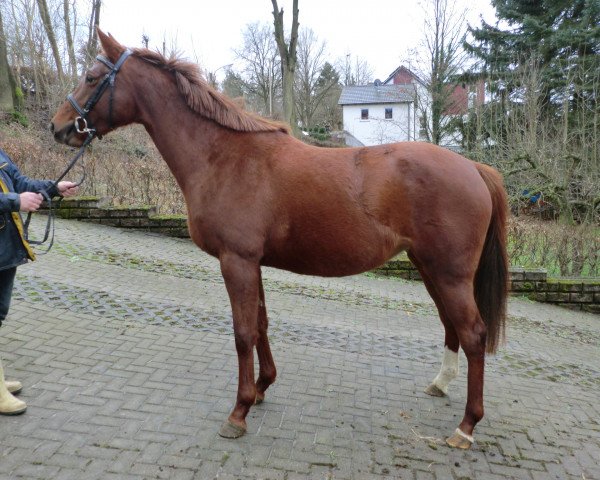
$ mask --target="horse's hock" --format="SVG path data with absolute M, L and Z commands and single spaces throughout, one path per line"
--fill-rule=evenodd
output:
M 116 227 L 149 231 L 180 238 L 189 238 L 186 215 L 156 215 L 156 207 L 146 205 L 113 207 L 109 197 L 88 196 L 63 199 L 57 211 L 57 217 L 96 223 Z M 545 269 L 526 269 L 518 267 L 510 267 L 511 293 L 524 296 L 532 300 L 600 314 L 600 279 L 586 278 L 575 279 L 549 278 Z M 420 274 L 407 257 L 399 257 L 388 262 L 376 270 L 377 274 L 396 277 L 408 280 L 420 280 Z

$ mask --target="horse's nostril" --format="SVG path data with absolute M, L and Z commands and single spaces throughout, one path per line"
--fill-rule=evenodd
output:
M 51 133 L 54 133 L 54 129 L 55 130 L 53 122 L 50 122 L 49 128 L 50 128 Z

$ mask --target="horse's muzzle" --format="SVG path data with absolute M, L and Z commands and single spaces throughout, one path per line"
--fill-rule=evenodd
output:
M 53 134 L 54 138 L 56 142 L 64 144 L 75 147 L 79 147 L 83 142 L 76 133 L 75 128 L 73 123 L 68 124 L 62 128 L 57 129 L 53 122 L 50 123 L 50 129 Z

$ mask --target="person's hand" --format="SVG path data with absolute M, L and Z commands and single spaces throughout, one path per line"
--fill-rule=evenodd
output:
M 43 196 L 38 193 L 28 192 L 24 192 L 19 195 L 20 199 L 20 211 L 25 212 L 33 212 L 38 210 L 41 205 L 43 200 Z
M 67 197 L 75 195 L 78 192 L 79 188 L 77 185 L 72 182 L 66 181 L 62 181 L 57 184 L 57 187 L 60 195 L 64 197 Z

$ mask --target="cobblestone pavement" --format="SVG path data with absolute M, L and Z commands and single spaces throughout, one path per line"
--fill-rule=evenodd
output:
M 51 253 L 19 269 L 12 312 L 0 331 L 0 349 L 8 377 L 22 380 L 28 411 L 22 416 L 0 418 L 0 478 L 55 479 L 412 479 L 568 479 L 600 479 L 600 317 L 512 298 L 507 343 L 497 356 L 487 358 L 485 397 L 486 415 L 476 430 L 476 443 L 468 453 L 447 448 L 442 441 L 461 420 L 466 396 L 466 361 L 461 355 L 461 372 L 446 398 L 431 398 L 422 391 L 439 370 L 444 332 L 422 284 L 364 275 L 339 279 L 304 277 L 266 268 L 263 274 L 270 317 L 270 335 L 279 380 L 268 390 L 266 401 L 250 410 L 247 435 L 237 440 L 221 439 L 216 433 L 233 405 L 237 384 L 237 367 L 228 301 L 217 263 L 185 240 L 68 221 L 57 221 L 57 242 Z

